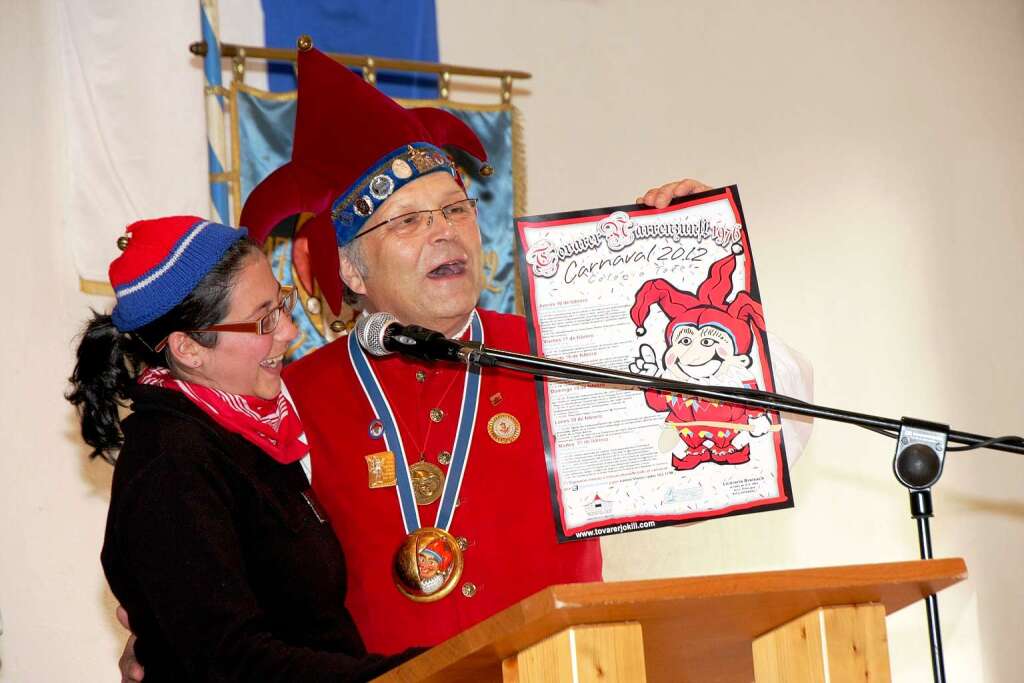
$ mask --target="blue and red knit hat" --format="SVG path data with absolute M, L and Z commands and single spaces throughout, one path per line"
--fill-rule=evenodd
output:
M 234 242 L 247 236 L 246 228 L 237 229 L 193 216 L 174 216 L 136 222 L 126 227 L 126 235 L 119 240 L 119 245 L 124 244 L 123 253 L 110 264 L 108 273 L 117 301 L 111 316 L 114 325 L 121 333 L 135 330 L 157 319 L 178 305 L 219 261 Z

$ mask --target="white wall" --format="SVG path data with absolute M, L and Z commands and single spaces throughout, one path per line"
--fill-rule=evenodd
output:
M 115 642 L 124 638 L 113 629 L 112 603 L 99 567 L 98 556 L 112 468 L 86 463 L 84 447 L 74 439 L 72 416 L 61 396 L 70 367 L 70 341 L 89 305 L 104 305 L 78 293 L 78 281 L 63 236 L 61 198 L 64 175 L 62 124 L 59 91 L 61 86 L 52 3 L 5 3 L 0 28 L 4 101 L 0 134 L 0 205 L 2 209 L 5 288 L 5 333 L 1 335 L 0 428 L 5 450 L 0 462 L 0 604 L 5 630 L 0 639 L 0 681 L 113 680 L 116 657 Z
M 641 190 L 681 174 L 741 188 L 769 327 L 806 355 L 815 365 L 816 397 L 822 404 L 896 417 L 910 415 L 948 421 L 960 430 L 1021 434 L 1024 325 L 1018 294 L 1024 286 L 1024 195 L 1017 189 L 1024 180 L 1024 12 L 1019 2 L 715 2 L 552 0 L 503 4 L 441 1 L 442 59 L 532 71 L 517 102 L 525 114 L 531 214 L 628 202 Z M 917 541 L 906 494 L 891 474 L 893 441 L 846 426 L 818 423 L 809 448 L 792 472 L 796 509 L 605 539 L 606 579 L 634 578 L 917 559 Z M 1024 506 L 1018 493 L 1024 467 L 1020 456 L 980 451 L 952 455 L 935 493 L 935 554 L 966 558 L 971 580 L 940 596 L 950 681 L 1019 681 L 1017 612 L 1024 596 L 1016 571 L 1024 559 Z M 895 681 L 930 680 L 924 610 L 916 606 L 889 619 Z
M 525 0 L 503 3 L 439 0 L 441 57 L 448 62 L 531 70 L 514 99 L 525 115 L 530 212 L 567 210 L 630 200 L 646 187 L 683 175 L 741 187 L 769 326 L 808 357 L 815 365 L 817 401 L 892 417 L 907 414 L 951 422 L 958 429 L 988 433 L 1024 432 L 1016 390 L 1024 383 L 1024 325 L 1017 296 L 1024 285 L 1024 128 L 1024 11 L 1018 2 L 865 2 L 687 3 L 675 1 Z M 71 367 L 71 339 L 89 307 L 107 303 L 80 294 L 63 233 L 61 204 L 66 168 L 53 0 L 7 0 L 0 23 L 0 54 L 3 58 L 0 190 L 8 281 L 6 334 L 1 335 L 0 430 L 7 450 L 0 462 L 0 681 L 116 680 L 115 661 L 122 642 L 98 563 L 110 469 L 86 460 L 61 392 Z M 891 476 L 892 441 L 847 427 L 820 423 L 793 475 L 796 509 L 606 539 L 607 578 L 633 578 L 914 559 L 916 540 L 905 493 Z M 1024 561 L 1024 504 L 1017 492 L 1024 470 L 1021 457 L 982 450 L 951 456 L 935 495 L 935 553 L 966 558 L 972 577 L 940 597 L 950 680 L 1011 681 L 1018 679 L 1016 611 L 1024 598 L 1016 570 Z M 917 606 L 889 619 L 895 681 L 929 679 L 923 610 Z M 181 136 L 204 136 L 202 120 L 181 122 Z M 184 44 L 195 36 L 155 35 Z M 168 68 L 195 69 L 187 58 Z

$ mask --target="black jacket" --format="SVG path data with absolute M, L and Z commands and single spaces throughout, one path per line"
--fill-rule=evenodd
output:
M 146 670 L 146 683 L 166 681 L 315 681 L 366 680 L 407 658 L 409 654 L 389 659 L 367 654 L 345 605 L 346 575 L 342 551 L 329 524 L 321 521 L 304 494 L 310 486 L 299 464 L 281 465 L 243 438 L 220 427 L 182 394 L 157 387 L 139 386 L 133 389 L 133 413 L 123 421 L 125 443 L 115 467 L 102 562 L 113 593 L 128 611 L 137 640 L 136 655 Z

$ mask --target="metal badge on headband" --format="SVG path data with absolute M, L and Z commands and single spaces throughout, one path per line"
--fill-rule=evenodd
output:
M 446 171 L 461 184 L 461 180 L 454 162 L 449 155 L 437 146 L 424 142 L 417 142 L 404 145 L 381 158 L 348 189 L 332 202 L 330 214 L 338 245 L 347 244 L 356 236 L 368 217 L 375 211 L 392 195 L 410 182 L 435 171 Z
M 406 536 L 394 555 L 392 571 L 396 586 L 403 595 L 417 602 L 437 601 L 449 594 L 461 576 L 463 561 L 461 545 L 447 532 L 452 521 L 466 468 L 477 414 L 481 378 L 479 368 L 467 368 L 454 446 L 451 450 L 447 478 L 435 465 L 425 476 L 419 464 L 409 465 L 395 414 L 386 397 L 375 373 L 356 336 L 350 335 L 348 341 L 350 358 L 360 383 L 383 430 L 383 436 L 388 450 L 394 454 L 397 496 Z M 422 528 L 417 505 L 434 502 L 439 496 L 440 502 L 434 526 Z M 483 343 L 483 328 L 475 309 L 470 317 L 470 341 Z

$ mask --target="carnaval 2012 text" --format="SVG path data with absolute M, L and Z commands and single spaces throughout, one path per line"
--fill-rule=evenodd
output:
M 742 229 L 740 225 L 719 220 L 713 221 L 705 217 L 688 220 L 673 220 L 652 223 L 636 222 L 625 212 L 617 211 L 602 219 L 597 225 L 593 233 L 562 243 L 556 243 L 546 238 L 538 240 L 529 247 L 526 259 L 536 277 L 551 278 L 557 273 L 561 262 L 569 259 L 568 269 L 576 266 L 574 275 L 567 272 L 564 277 L 567 284 L 578 278 L 602 268 L 640 261 L 681 260 L 696 260 L 704 254 L 698 252 L 703 248 L 663 247 L 663 251 L 655 253 L 656 249 L 623 254 L 582 267 L 572 258 L 605 245 L 612 252 L 620 252 L 640 239 L 670 239 L 675 243 L 685 238 L 699 241 L 710 240 L 725 248 L 739 241 Z
M 653 263 L 661 262 L 700 261 L 708 252 L 706 248 L 694 246 L 688 247 L 656 244 L 651 246 L 646 252 L 638 250 L 623 254 L 618 254 L 610 258 L 603 258 L 595 262 L 580 264 L 574 259 L 570 260 L 566 265 L 563 277 L 564 284 L 570 284 L 581 278 L 589 276 L 593 283 L 593 276 L 603 270 L 632 263 L 645 262 Z

